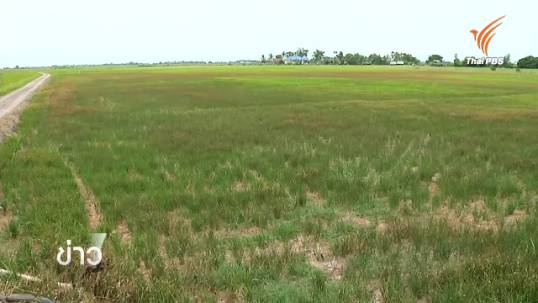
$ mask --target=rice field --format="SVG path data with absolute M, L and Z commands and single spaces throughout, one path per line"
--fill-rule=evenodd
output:
M 7 70 L 3 69 L 5 70 L 0 70 L 0 96 L 4 95 L 9 92 L 23 86 L 24 85 L 39 76 L 39 75 L 36 71 L 32 70 Z
M 34 98 L 21 117 L 17 133 L 0 146 L 0 226 L 0 267 L 42 278 L 42 282 L 27 282 L 14 276 L 0 278 L 0 292 L 28 292 L 66 302 L 533 302 L 538 300 L 538 141 L 538 73 L 526 71 L 454 68 L 341 66 L 187 66 L 150 68 L 98 68 L 51 70 L 52 80 Z M 101 270 L 88 272 L 81 266 L 63 267 L 56 263 L 56 254 L 69 238 L 74 243 L 86 243 L 91 232 L 108 233 L 104 248 L 105 262 Z M 61 289 L 56 282 L 73 283 L 74 290 Z

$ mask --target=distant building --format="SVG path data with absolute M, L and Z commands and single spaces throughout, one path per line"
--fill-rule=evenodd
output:
M 308 57 L 306 56 L 293 55 L 285 57 L 284 62 L 286 64 L 304 64 L 308 62 Z
M 405 62 L 403 61 L 392 61 L 391 60 L 390 65 L 405 65 Z

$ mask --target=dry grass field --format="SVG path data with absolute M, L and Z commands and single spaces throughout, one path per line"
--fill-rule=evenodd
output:
M 37 94 L 22 116 L 17 133 L 0 145 L 0 204 L 5 210 L 0 216 L 0 267 L 44 278 L 43 282 L 26 282 L 13 276 L 0 279 L 0 292 L 30 292 L 66 302 L 532 302 L 538 300 L 538 106 L 538 73 L 510 70 L 386 67 L 300 66 L 291 67 L 196 66 L 163 68 L 99 68 L 52 70 L 52 81 Z M 56 254 L 67 239 L 83 244 L 93 231 L 106 232 L 104 269 L 89 273 L 79 266 L 64 268 L 56 264 Z M 57 281 L 73 283 L 74 291 L 56 287 Z

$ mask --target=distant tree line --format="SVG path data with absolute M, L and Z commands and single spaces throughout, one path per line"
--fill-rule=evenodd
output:
M 538 57 L 528 56 L 521 59 L 517 62 L 517 67 L 520 68 L 532 68 L 534 69 L 538 68 Z
M 317 49 L 312 52 L 312 57 L 308 59 L 309 49 L 300 48 L 295 51 L 284 51 L 276 55 L 270 53 L 268 56 L 262 55 L 261 59 L 261 63 L 266 64 L 284 64 L 288 63 L 295 64 L 307 64 L 340 65 L 388 65 L 392 64 L 401 65 L 416 65 L 425 64 L 433 66 L 478 67 L 488 66 L 486 64 L 480 65 L 467 65 L 468 59 L 478 59 L 474 57 L 467 57 L 460 59 L 455 53 L 453 61 L 445 61 L 442 55 L 436 54 L 430 55 L 426 61 L 422 62 L 411 54 L 407 53 L 394 51 L 387 55 L 383 55 L 375 53 L 368 55 L 363 55 L 359 53 L 345 53 L 342 51 L 333 51 L 332 56 L 327 55 L 325 51 Z M 503 59 L 503 63 L 499 66 L 507 68 L 538 68 L 538 57 L 529 56 L 521 59 L 515 64 L 511 61 L 510 54 L 506 54 Z M 490 67 L 497 67 L 498 65 Z
M 396 62 L 400 64 L 411 65 L 420 64 L 421 62 L 411 54 L 399 52 L 392 52 L 388 55 L 382 55 L 374 53 L 369 55 L 364 55 L 357 53 L 345 53 L 342 51 L 334 51 L 332 56 L 328 56 L 325 51 L 317 49 L 312 53 L 312 57 L 308 59 L 309 50 L 300 47 L 297 51 L 285 51 L 278 55 L 269 54 L 268 56 L 262 55 L 261 62 L 265 64 L 282 64 L 289 63 L 288 58 L 293 57 L 295 60 L 298 57 L 306 59 L 304 60 L 296 60 L 293 63 L 303 64 L 302 63 L 334 65 L 388 65 Z

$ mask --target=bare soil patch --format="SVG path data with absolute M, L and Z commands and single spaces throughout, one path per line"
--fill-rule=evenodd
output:
M 190 218 L 185 213 L 181 211 L 176 209 L 168 213 L 168 231 L 170 235 L 176 235 L 179 233 L 193 234 L 192 226 L 192 222 Z
M 65 164 L 71 171 L 74 180 L 85 203 L 86 210 L 89 224 L 92 229 L 96 229 L 101 223 L 102 219 L 102 215 L 100 211 L 98 206 L 99 204 L 97 199 L 94 194 L 89 187 L 85 185 L 85 184 L 73 165 L 68 162 L 64 159 Z
M 382 282 L 378 280 L 374 280 L 369 282 L 368 289 L 371 291 L 372 295 L 372 302 L 377 303 L 383 303 L 385 302 L 383 294 L 381 290 L 382 288 Z
M 146 284 L 151 284 L 151 278 L 152 274 L 150 269 L 148 269 L 144 261 L 140 261 L 139 266 L 137 270 L 142 276 Z
M 437 195 L 439 191 L 439 187 L 438 183 L 441 177 L 440 173 L 436 173 L 432 178 L 431 182 L 429 186 L 430 198 L 430 202 L 431 202 L 433 198 Z
M 242 294 L 238 294 L 226 291 L 218 291 L 216 295 L 218 299 L 217 303 L 228 303 L 245 302 L 244 298 L 243 298 Z
M 117 234 L 118 234 L 123 244 L 129 244 L 132 238 L 132 235 L 125 220 L 121 220 L 116 227 L 115 232 Z
M 295 238 L 286 242 L 282 241 L 275 241 L 270 243 L 265 247 L 257 247 L 249 253 L 245 254 L 240 257 L 242 262 L 251 262 L 255 257 L 270 256 L 280 256 L 288 252 L 295 255 L 299 255 L 304 254 L 308 263 L 313 267 L 318 269 L 326 273 L 330 279 L 338 281 L 342 279 L 346 262 L 344 258 L 336 257 L 333 254 L 329 242 L 325 240 L 317 240 L 311 237 L 307 237 L 300 235 Z M 229 250 L 226 254 L 226 258 L 228 262 L 234 262 L 236 259 Z
M 372 225 L 372 223 L 369 219 L 362 217 L 356 215 L 351 213 L 346 213 L 342 218 L 343 221 L 350 224 L 360 226 L 367 227 Z
M 0 231 L 4 230 L 9 224 L 12 218 L 12 214 L 6 209 L 6 205 L 2 204 L 5 198 L 2 186 L 0 183 Z
M 526 219 L 528 215 L 527 214 L 525 211 L 521 210 L 515 210 L 512 214 L 505 217 L 504 222 L 506 226 L 513 226 L 517 223 L 521 221 Z
M 386 223 L 381 221 L 381 223 L 380 221 L 376 227 L 376 232 L 378 232 L 380 234 L 385 234 L 389 228 L 389 225 Z
M 11 222 L 12 216 L 11 212 L 8 212 L 10 211 L 4 209 L 0 209 L 0 231 L 4 230 L 9 224 Z
M 326 201 L 319 192 L 313 191 L 308 190 L 307 192 L 306 190 L 306 195 L 307 201 L 308 201 L 314 205 L 318 206 L 322 206 L 326 204 Z
M 255 236 L 261 234 L 262 230 L 258 227 L 254 226 L 253 227 L 249 227 L 240 229 L 229 229 L 227 228 L 214 231 L 214 235 L 218 237 L 225 238 L 234 237 Z
M 166 249 L 166 238 L 163 234 L 159 238 L 159 243 L 158 252 L 160 257 L 163 261 L 166 269 L 171 269 L 186 270 L 187 263 L 193 263 L 194 258 L 190 257 L 185 257 L 182 259 L 169 256 Z M 200 260 L 201 258 L 195 258 Z
M 459 230 L 463 228 L 470 228 L 476 230 L 497 232 L 499 228 L 499 222 L 487 207 L 482 199 L 472 202 L 467 206 L 460 210 L 455 209 L 445 205 L 436 210 L 433 211 L 432 217 L 434 221 L 446 221 L 449 226 L 450 227 L 455 230 Z
M 235 181 L 232 186 L 233 191 L 238 192 L 244 192 L 248 190 L 248 184 L 246 182 L 240 181 Z
M 20 113 L 22 112 L 22 108 L 20 108 L 9 114 L 1 118 L 0 119 L 0 143 L 6 138 L 12 135 L 16 132 L 16 126 L 19 120 Z
M 343 258 L 334 257 L 329 242 L 325 240 L 317 240 L 300 235 L 297 237 L 289 241 L 288 244 L 292 253 L 296 254 L 300 254 L 304 253 L 308 262 L 311 266 L 323 271 L 333 280 L 341 280 L 343 276 L 345 261 Z

